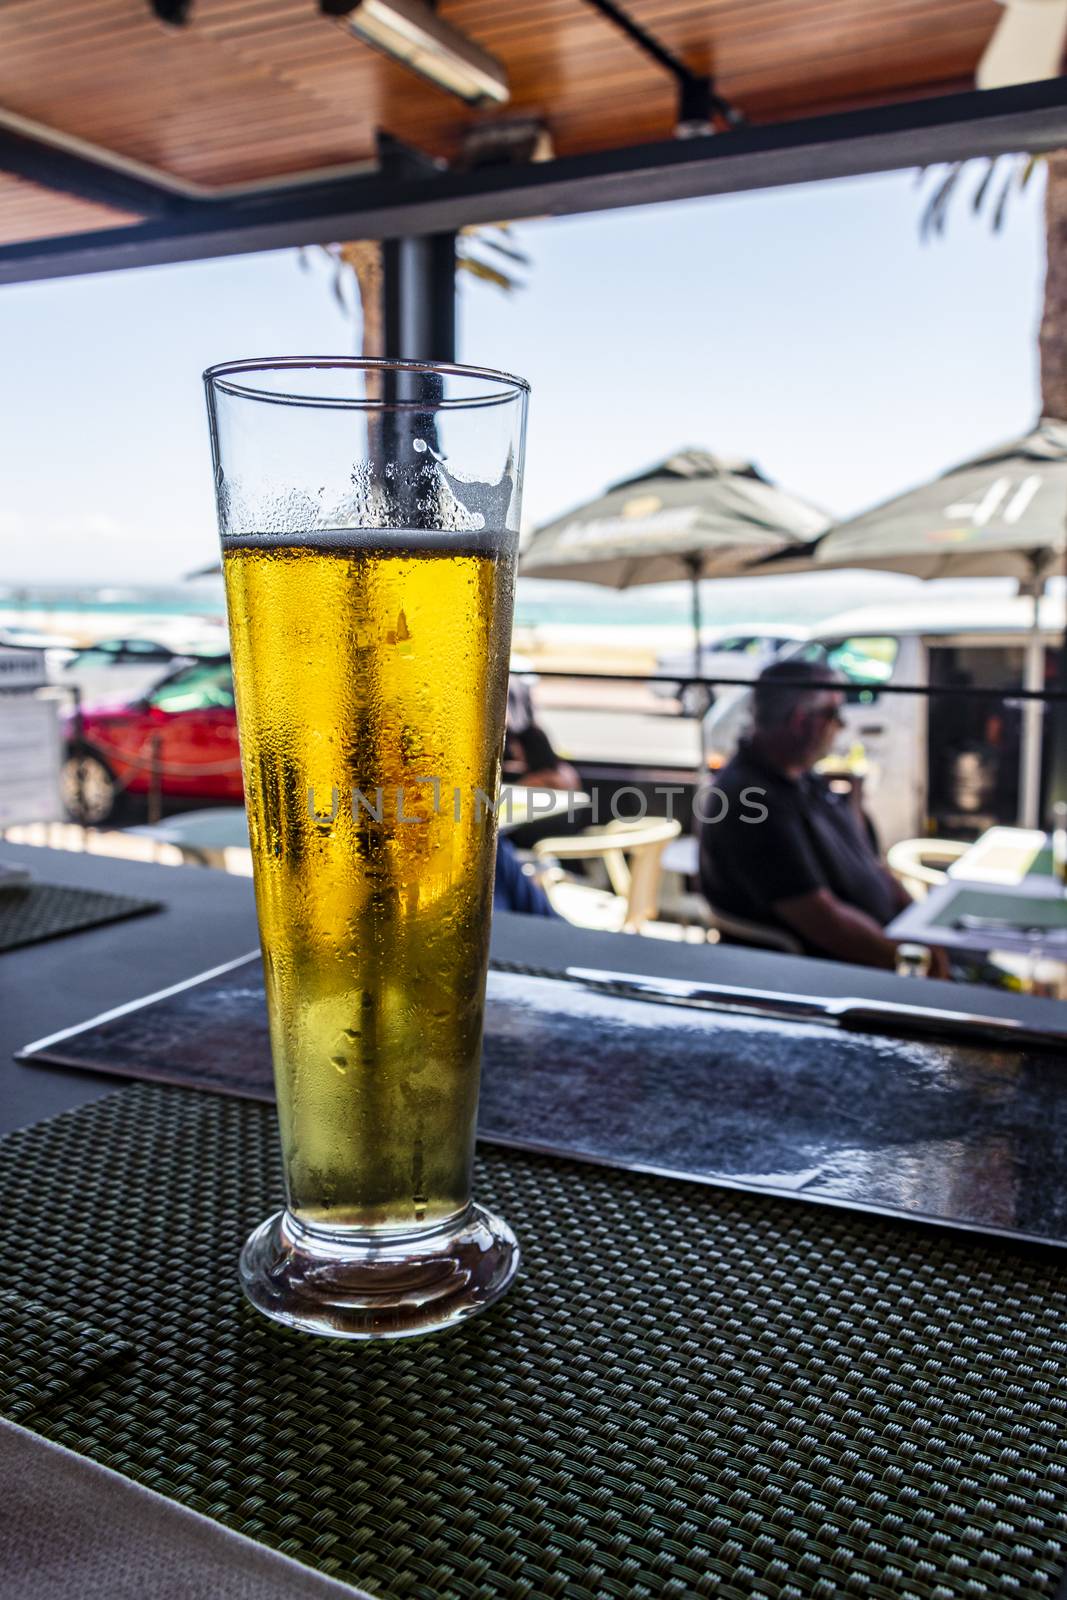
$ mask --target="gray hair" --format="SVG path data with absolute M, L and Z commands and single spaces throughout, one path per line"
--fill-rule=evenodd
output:
M 819 661 L 789 659 L 776 661 L 762 671 L 755 683 L 752 700 L 752 720 L 755 728 L 769 732 L 788 723 L 795 711 L 808 705 L 814 692 L 823 688 L 839 688 L 842 682 L 825 660 Z

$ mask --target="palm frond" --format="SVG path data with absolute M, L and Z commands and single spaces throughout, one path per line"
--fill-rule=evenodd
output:
M 975 216 L 990 209 L 990 220 L 993 233 L 999 233 L 1003 228 L 1013 187 L 1025 188 L 1038 164 L 1047 158 L 1039 155 L 1011 155 L 987 158 L 985 168 L 970 199 L 970 209 Z M 920 219 L 920 236 L 924 241 L 943 234 L 948 217 L 950 204 L 961 174 L 969 163 L 957 162 L 950 166 L 924 206 Z M 1006 171 L 1006 175 L 998 187 L 994 186 L 995 173 Z
M 456 254 L 456 272 L 464 272 L 509 294 L 525 287 L 524 279 L 507 269 L 509 263 L 519 268 L 530 268 L 531 259 L 507 240 L 508 228 L 505 224 L 484 225 L 473 224 L 459 230 Z M 357 319 L 362 315 L 364 290 L 360 272 L 366 241 L 352 241 L 347 243 L 330 243 L 302 248 L 299 253 L 300 265 L 308 271 L 319 258 L 327 265 L 331 294 L 347 318 Z M 502 258 L 499 266 L 481 254 L 484 249 Z
M 474 256 L 464 254 L 457 256 L 457 270 L 466 271 L 479 280 L 491 283 L 506 293 L 514 292 L 521 285 L 496 268 Z
M 1002 229 L 1006 217 L 1008 201 L 1016 176 L 1016 167 L 1009 167 L 1008 174 L 995 204 L 992 216 L 992 228 L 994 233 L 999 233 Z
M 998 163 L 995 158 L 988 158 L 986 169 L 972 197 L 972 212 L 976 214 L 980 212 L 988 192 Z
M 927 202 L 920 219 L 920 237 L 924 242 L 933 234 L 939 235 L 943 232 L 949 203 L 958 185 L 963 168 L 963 162 L 958 162 L 951 165 Z
M 472 224 L 459 229 L 460 244 L 469 239 L 475 242 L 478 246 L 487 248 L 523 267 L 531 266 L 531 257 L 510 242 L 510 228 L 503 224 L 484 225 Z
M 490 235 L 486 235 L 478 242 L 496 253 L 520 266 L 529 267 L 531 263 L 531 259 L 525 252 Z

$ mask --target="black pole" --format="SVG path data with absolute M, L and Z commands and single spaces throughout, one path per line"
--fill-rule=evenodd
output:
M 387 359 L 427 360 L 453 362 L 456 354 L 455 233 L 450 232 L 389 239 L 383 243 L 384 355 Z
M 455 358 L 456 313 L 454 232 L 386 239 L 382 245 L 383 356 L 390 360 L 453 362 Z M 393 402 L 418 397 L 430 403 L 425 413 L 409 419 L 412 427 L 397 427 L 397 414 L 386 410 L 380 417 L 381 456 L 398 470 L 391 493 L 408 502 L 396 510 L 402 525 L 416 528 L 432 524 L 434 513 L 423 480 L 436 478 L 432 460 L 439 450 L 433 406 L 434 380 L 426 376 L 388 370 L 383 376 L 383 399 Z M 428 454 L 414 455 L 417 438 L 430 449 Z
M 1067 702 L 1055 698 L 1045 703 L 1043 749 L 1044 753 L 1041 826 L 1048 825 L 1053 805 L 1067 799 Z M 1053 677 L 1053 688 L 1058 691 L 1067 690 L 1067 634 L 1060 641 L 1055 657 L 1056 668 Z M 1064 572 L 1067 578 L 1067 552 L 1065 552 Z

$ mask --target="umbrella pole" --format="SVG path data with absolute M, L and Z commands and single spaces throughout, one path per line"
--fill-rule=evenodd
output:
M 699 563 L 691 563 L 691 611 L 693 632 L 694 674 L 699 677 L 702 672 L 702 651 L 701 647 L 702 619 L 701 615 Z
M 1044 704 L 1038 700 L 1023 701 L 1022 734 L 1020 753 L 1019 795 L 1018 821 L 1020 826 L 1032 829 L 1039 826 Z M 1035 693 L 1044 687 L 1045 666 L 1040 614 L 1040 601 L 1044 586 L 1043 580 L 1035 578 L 1032 588 L 1033 614 L 1026 652 L 1024 689 Z
M 687 562 L 690 574 L 691 592 L 691 612 L 693 632 L 694 676 L 701 677 L 703 668 L 702 651 L 702 622 L 700 596 L 700 584 L 701 562 L 698 557 L 691 557 Z M 704 715 L 697 717 L 700 745 L 700 764 L 702 773 L 706 766 L 706 740 Z

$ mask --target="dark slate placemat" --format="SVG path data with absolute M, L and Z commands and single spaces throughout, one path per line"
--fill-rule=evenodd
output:
M 82 1383 L 99 1375 L 102 1369 L 131 1355 L 134 1346 L 114 1333 L 85 1325 L 58 1310 L 8 1290 L 0 1293 L 0 1413 L 12 1420 L 26 1422 L 52 1403 L 67 1396 Z
M 847 1033 L 822 1024 L 792 1023 L 622 999 L 584 989 L 579 983 L 509 971 L 489 973 L 478 1135 L 481 1139 L 761 1190 L 1067 1244 L 1067 1063 L 1058 1058 Z M 260 1099 L 274 1098 L 259 956 L 107 1021 L 57 1037 L 26 1059 L 180 1083 Z
M 161 909 L 162 902 L 115 894 L 108 892 L 32 882 L 28 884 L 0 890 L 0 953 L 55 937 Z
M 519 1281 L 496 1309 L 443 1336 L 385 1346 L 354 1346 L 302 1336 L 268 1323 L 242 1301 L 235 1275 L 240 1240 L 283 1196 L 274 1116 L 266 1106 L 144 1083 L 4 1140 L 0 1268 L 10 1282 L 38 1262 L 42 1299 L 90 1318 L 104 1284 L 115 1325 L 136 1332 L 136 1359 L 48 1410 L 38 1431 L 384 1600 L 802 1600 L 1032 1600 L 1052 1594 L 1067 1557 L 1067 1298 L 1060 1260 L 1048 1251 L 513 1151 L 482 1150 L 476 1191 L 513 1223 L 524 1250 Z

